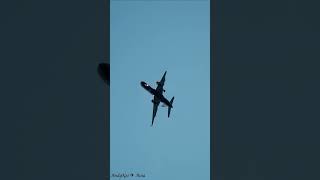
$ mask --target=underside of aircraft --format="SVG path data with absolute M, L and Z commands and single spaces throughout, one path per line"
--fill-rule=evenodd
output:
M 163 96 L 163 92 L 165 92 L 165 90 L 163 88 L 165 81 L 165 77 L 167 72 L 165 72 L 160 81 L 157 81 L 157 88 L 155 89 L 148 85 L 146 82 L 142 81 L 140 82 L 141 86 L 151 94 L 153 95 L 153 100 L 150 101 L 153 103 L 153 109 L 152 122 L 151 126 L 153 126 L 154 121 L 160 102 L 164 104 L 163 105 L 168 107 L 168 119 L 170 116 L 171 110 L 173 107 L 173 103 L 174 97 L 169 101 Z

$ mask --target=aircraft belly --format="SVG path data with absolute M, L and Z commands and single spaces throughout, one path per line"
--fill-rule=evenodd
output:
M 168 118 L 170 115 L 170 111 L 172 107 L 173 98 L 169 102 L 163 95 L 164 90 L 163 87 L 165 83 L 165 77 L 167 72 L 166 70 L 162 77 L 159 83 L 157 80 L 157 87 L 154 89 L 145 82 L 143 81 L 140 82 L 141 86 L 146 90 L 153 95 L 153 101 L 152 99 L 153 105 L 152 122 L 151 126 L 153 125 L 155 117 L 156 117 L 157 112 L 159 104 L 162 103 L 168 106 Z
M 158 104 L 159 103 L 162 101 L 155 95 L 154 96 L 154 103 Z

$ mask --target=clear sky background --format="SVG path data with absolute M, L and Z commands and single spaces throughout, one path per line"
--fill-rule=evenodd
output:
M 111 52 L 110 57 L 112 66 L 111 71 L 111 88 L 110 92 L 111 102 L 110 126 L 111 130 L 110 148 L 111 154 L 110 173 L 144 173 L 148 179 L 156 180 L 171 179 L 209 179 L 210 175 L 210 63 L 210 10 L 208 1 L 134 1 L 111 1 Z M 140 81 L 145 81 L 155 88 L 156 82 L 160 80 L 165 71 L 167 71 L 164 96 L 170 100 L 175 95 L 171 117 L 167 119 L 167 108 L 159 106 L 154 126 L 150 127 L 152 118 L 152 96 L 140 86 Z

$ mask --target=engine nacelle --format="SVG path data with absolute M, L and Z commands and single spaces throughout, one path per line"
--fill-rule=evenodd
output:
M 154 103 L 154 100 L 151 100 L 152 103 Z
M 165 92 L 165 89 L 163 89 L 163 92 Z

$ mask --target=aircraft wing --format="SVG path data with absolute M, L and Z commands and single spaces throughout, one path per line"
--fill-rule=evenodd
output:
M 154 95 L 153 104 L 153 114 L 152 119 L 152 123 L 151 127 L 153 125 L 155 116 L 156 116 L 157 110 L 160 103 L 160 100 L 155 96 Z
M 160 81 L 160 82 L 157 83 L 157 86 L 156 91 L 161 93 L 161 95 L 163 91 L 163 87 L 165 82 L 165 77 L 167 72 L 166 70 L 163 76 Z

